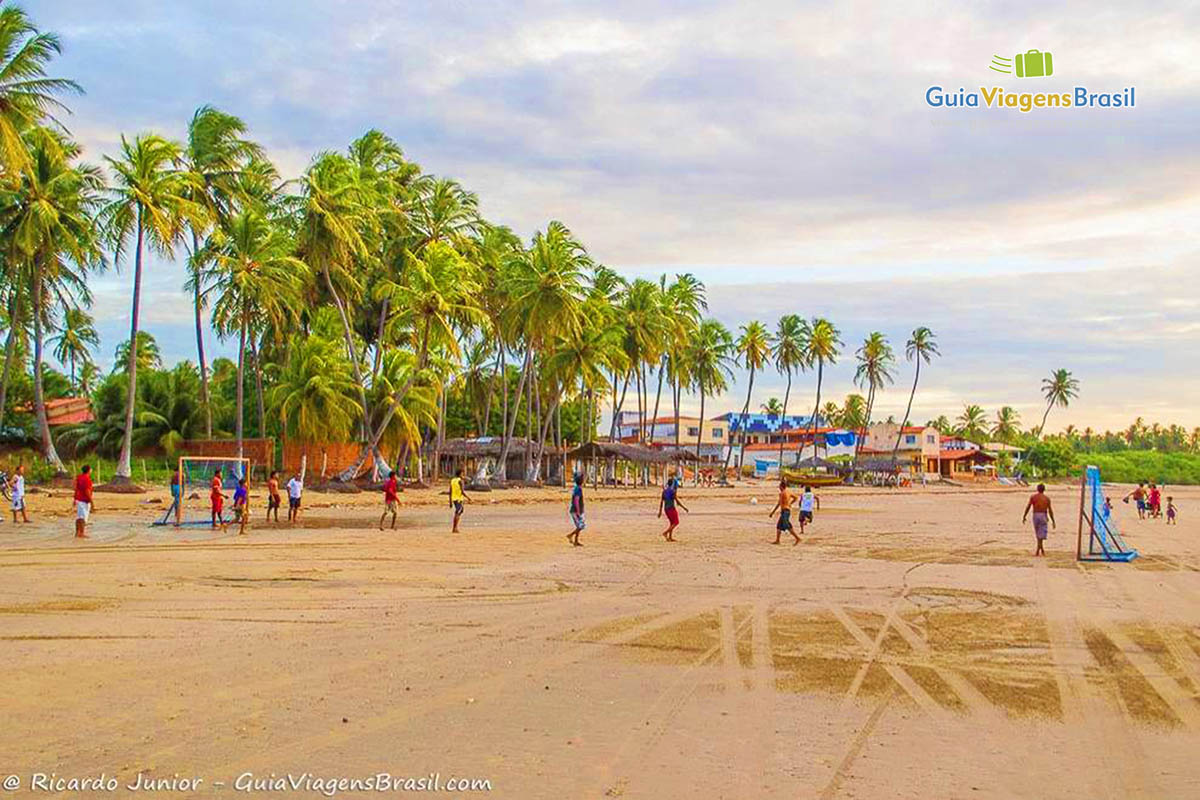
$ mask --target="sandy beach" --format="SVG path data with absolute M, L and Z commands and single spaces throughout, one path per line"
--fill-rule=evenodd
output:
M 1077 564 L 1074 557 L 1078 489 L 1050 487 L 1059 518 L 1045 559 L 1032 559 L 1033 532 L 1019 524 L 1027 490 L 824 490 L 818 519 L 801 545 L 772 545 L 771 486 L 685 490 L 688 507 L 675 545 L 661 540 L 655 490 L 589 490 L 585 547 L 568 548 L 567 494 L 562 489 L 524 489 L 473 495 L 459 535 L 450 535 L 444 495 L 432 490 L 405 491 L 398 530 L 378 531 L 379 496 L 307 493 L 300 527 L 254 525 L 248 533 L 148 527 L 164 507 L 143 496 L 100 495 L 90 541 L 72 540 L 68 492 L 30 495 L 31 525 L 0 524 L 0 637 L 5 655 L 4 773 L 19 777 L 22 796 L 35 772 L 70 779 L 114 775 L 122 785 L 200 779 L 191 789 L 142 794 L 204 796 L 246 793 L 246 781 L 308 775 L 310 797 L 314 780 L 378 775 L 488 780 L 491 796 L 511 798 L 1185 797 L 1200 790 L 1200 551 L 1196 513 L 1200 489 L 1173 489 L 1182 522 L 1137 521 L 1132 507 L 1117 502 L 1115 515 L 1141 558 L 1129 565 Z

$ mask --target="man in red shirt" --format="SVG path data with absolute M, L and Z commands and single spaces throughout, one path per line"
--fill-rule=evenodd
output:
M 223 487 L 222 474 L 220 469 L 215 470 L 211 484 L 211 490 L 210 495 L 211 503 L 212 529 L 217 529 L 219 521 L 221 530 L 226 530 L 226 524 L 223 518 L 223 502 L 225 497 L 222 491 Z
M 391 529 L 395 529 L 396 525 L 398 506 L 398 493 L 399 489 L 397 475 L 395 471 L 391 471 L 387 480 L 384 485 L 384 492 L 385 510 L 381 517 L 379 526 L 380 530 L 384 530 L 384 520 L 390 512 L 392 518 Z
M 90 475 L 90 465 L 84 465 L 75 480 L 74 497 L 77 515 L 75 523 L 76 533 L 76 538 L 89 538 L 85 531 L 92 507 L 93 497 L 93 485 Z

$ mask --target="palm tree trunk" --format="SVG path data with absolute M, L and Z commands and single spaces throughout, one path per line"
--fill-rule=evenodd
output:
M 500 344 L 500 380 L 502 391 L 502 409 L 501 432 L 502 446 L 507 437 L 508 403 L 509 391 L 507 377 L 506 348 L 502 341 Z
M 874 400 L 875 398 L 876 387 L 872 384 L 869 389 L 866 405 L 865 420 L 860 427 L 856 437 L 851 469 L 851 481 L 856 480 L 856 475 L 857 465 L 861 448 L 864 440 L 864 432 L 870 428 Z
M 700 461 L 701 445 L 703 433 L 705 402 L 705 393 L 703 384 L 700 385 L 700 414 L 696 444 L 697 468 L 696 472 L 697 484 L 699 483 L 700 468 L 699 470 Z
M 16 336 L 18 328 L 19 288 L 14 286 L 9 297 L 9 307 L 8 311 L 9 327 L 5 348 L 5 362 L 2 375 L 0 375 L 0 427 L 4 420 L 12 362 L 15 355 Z
M 751 400 L 755 371 L 752 365 L 750 372 L 747 394 L 743 410 L 740 416 L 739 431 L 739 463 L 737 468 L 739 476 L 744 463 L 744 455 L 746 436 L 746 428 L 749 407 Z M 731 444 L 723 466 L 723 472 L 727 471 L 728 464 L 732 454 L 732 444 Z
M 54 467 L 56 475 L 64 475 L 66 470 L 57 453 L 49 428 L 44 396 L 42 359 L 43 341 L 41 304 L 42 294 L 41 264 L 35 260 L 34 269 L 33 304 L 34 340 L 34 397 L 35 411 L 42 442 L 43 454 L 48 464 Z
M 787 386 L 786 386 L 781 415 L 781 423 L 780 427 L 781 431 L 786 430 L 786 415 L 792 381 L 792 373 L 790 368 L 787 371 Z M 779 472 L 781 479 L 783 476 L 783 458 L 785 435 L 781 433 L 779 449 Z
M 236 401 L 235 433 L 237 456 L 240 459 L 244 457 L 244 368 L 246 345 L 246 335 L 247 323 L 244 311 L 239 329 L 239 341 L 237 366 Z
M 663 381 L 666 365 L 666 357 L 664 356 L 659 366 L 655 405 L 653 414 L 650 425 L 650 430 L 649 443 L 653 446 L 656 421 L 658 417 Z
M 1051 399 L 1047 406 L 1045 413 L 1044 413 L 1042 422 L 1038 432 L 1038 438 L 1041 439 L 1045 437 L 1045 427 L 1048 416 L 1053 406 L 1053 399 Z
M 377 335 L 372 372 L 372 380 L 376 377 L 380 369 L 382 357 L 385 328 L 387 316 L 389 310 L 390 298 L 385 297 L 381 309 L 377 331 Z
M 489 378 L 486 391 L 482 422 L 478 434 L 480 436 L 488 436 L 488 431 L 490 422 L 491 406 L 494 391 L 496 376 L 494 372 Z
M 131 483 L 131 461 L 132 439 L 136 399 L 137 357 L 137 338 L 139 317 L 143 251 L 143 211 L 139 205 L 137 216 L 137 225 L 135 259 L 135 270 L 131 314 L 131 326 L 127 370 L 128 383 L 125 420 L 125 426 L 119 458 L 112 483 Z
M 252 335 L 250 340 L 251 346 L 251 355 L 254 360 L 258 422 L 258 434 L 260 438 L 266 439 L 265 418 L 265 407 L 261 352 L 261 348 Z
M 617 421 L 623 407 L 630 379 L 630 374 L 628 371 L 625 375 L 620 394 L 620 400 L 614 404 L 614 409 L 610 435 L 611 440 L 616 441 L 617 437 L 618 427 Z M 616 397 L 615 390 L 615 381 L 614 384 L 614 398 Z
M 354 346 L 352 329 L 344 303 L 337 292 L 332 282 L 328 267 L 323 272 L 327 289 L 332 297 L 342 323 L 344 341 L 348 356 L 351 362 L 355 380 L 358 386 L 362 411 L 360 426 L 362 437 L 366 442 L 371 442 L 372 451 L 377 445 L 373 438 L 370 420 L 370 409 L 357 350 Z
M 815 434 L 820 406 L 821 386 L 823 375 L 823 360 L 818 359 L 818 375 L 816 389 L 816 401 L 813 414 L 810 423 L 810 436 L 812 440 L 813 448 L 813 454 L 814 464 L 817 454 L 817 450 Z M 803 442 L 801 443 L 799 454 L 802 459 L 803 452 Z
M 682 390 L 678 380 L 678 375 L 673 378 L 673 401 L 675 449 L 678 454 L 681 444 L 680 417 L 681 394 Z
M 909 421 L 912 406 L 919 378 L 921 358 L 918 353 L 916 362 L 916 366 L 912 388 L 910 392 L 910 397 L 906 407 L 906 411 L 900 426 L 895 444 L 893 450 L 893 454 L 892 463 L 894 468 L 897 461 L 898 449 L 900 445 L 904 429 Z M 924 471 L 924 463 L 921 464 L 922 472 Z
M 532 357 L 532 346 L 527 346 L 526 354 L 514 401 L 514 407 L 511 417 L 506 426 L 506 433 L 501 452 L 496 474 L 497 479 L 502 481 L 507 480 L 507 461 L 519 412 L 521 396 L 524 392 L 526 382 L 531 365 Z
M 204 409 L 206 438 L 212 439 L 212 413 L 209 395 L 208 369 L 204 344 L 199 269 L 198 263 L 192 263 L 194 321 L 201 381 L 201 403 Z M 199 248 L 199 240 L 197 231 L 193 227 L 192 232 L 193 247 L 191 259 L 195 262 Z

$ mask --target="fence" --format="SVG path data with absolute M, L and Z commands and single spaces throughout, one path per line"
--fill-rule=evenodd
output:
M 281 469 L 285 472 L 297 472 L 300 468 L 302 457 L 307 456 L 307 470 L 309 475 L 323 477 L 334 475 L 354 464 L 361 451 L 361 445 L 357 443 L 342 443 L 338 442 L 312 443 L 284 442 Z

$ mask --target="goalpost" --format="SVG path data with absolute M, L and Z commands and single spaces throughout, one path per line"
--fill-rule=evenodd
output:
M 211 525 L 211 486 L 215 471 L 220 470 L 222 491 L 227 497 L 222 514 L 226 522 L 233 522 L 233 508 L 232 497 L 240 479 L 251 477 L 251 463 L 248 458 L 204 457 L 179 457 L 180 493 L 155 525 L 173 525 L 175 521 L 176 504 L 179 508 L 180 524 L 186 526 Z
M 1112 516 L 1103 494 L 1099 468 L 1088 465 L 1081 480 L 1081 493 L 1077 542 L 1077 561 L 1099 561 L 1128 562 L 1139 556 L 1138 552 L 1126 546 L 1116 521 Z M 1087 533 L 1087 549 L 1083 549 L 1085 529 Z

